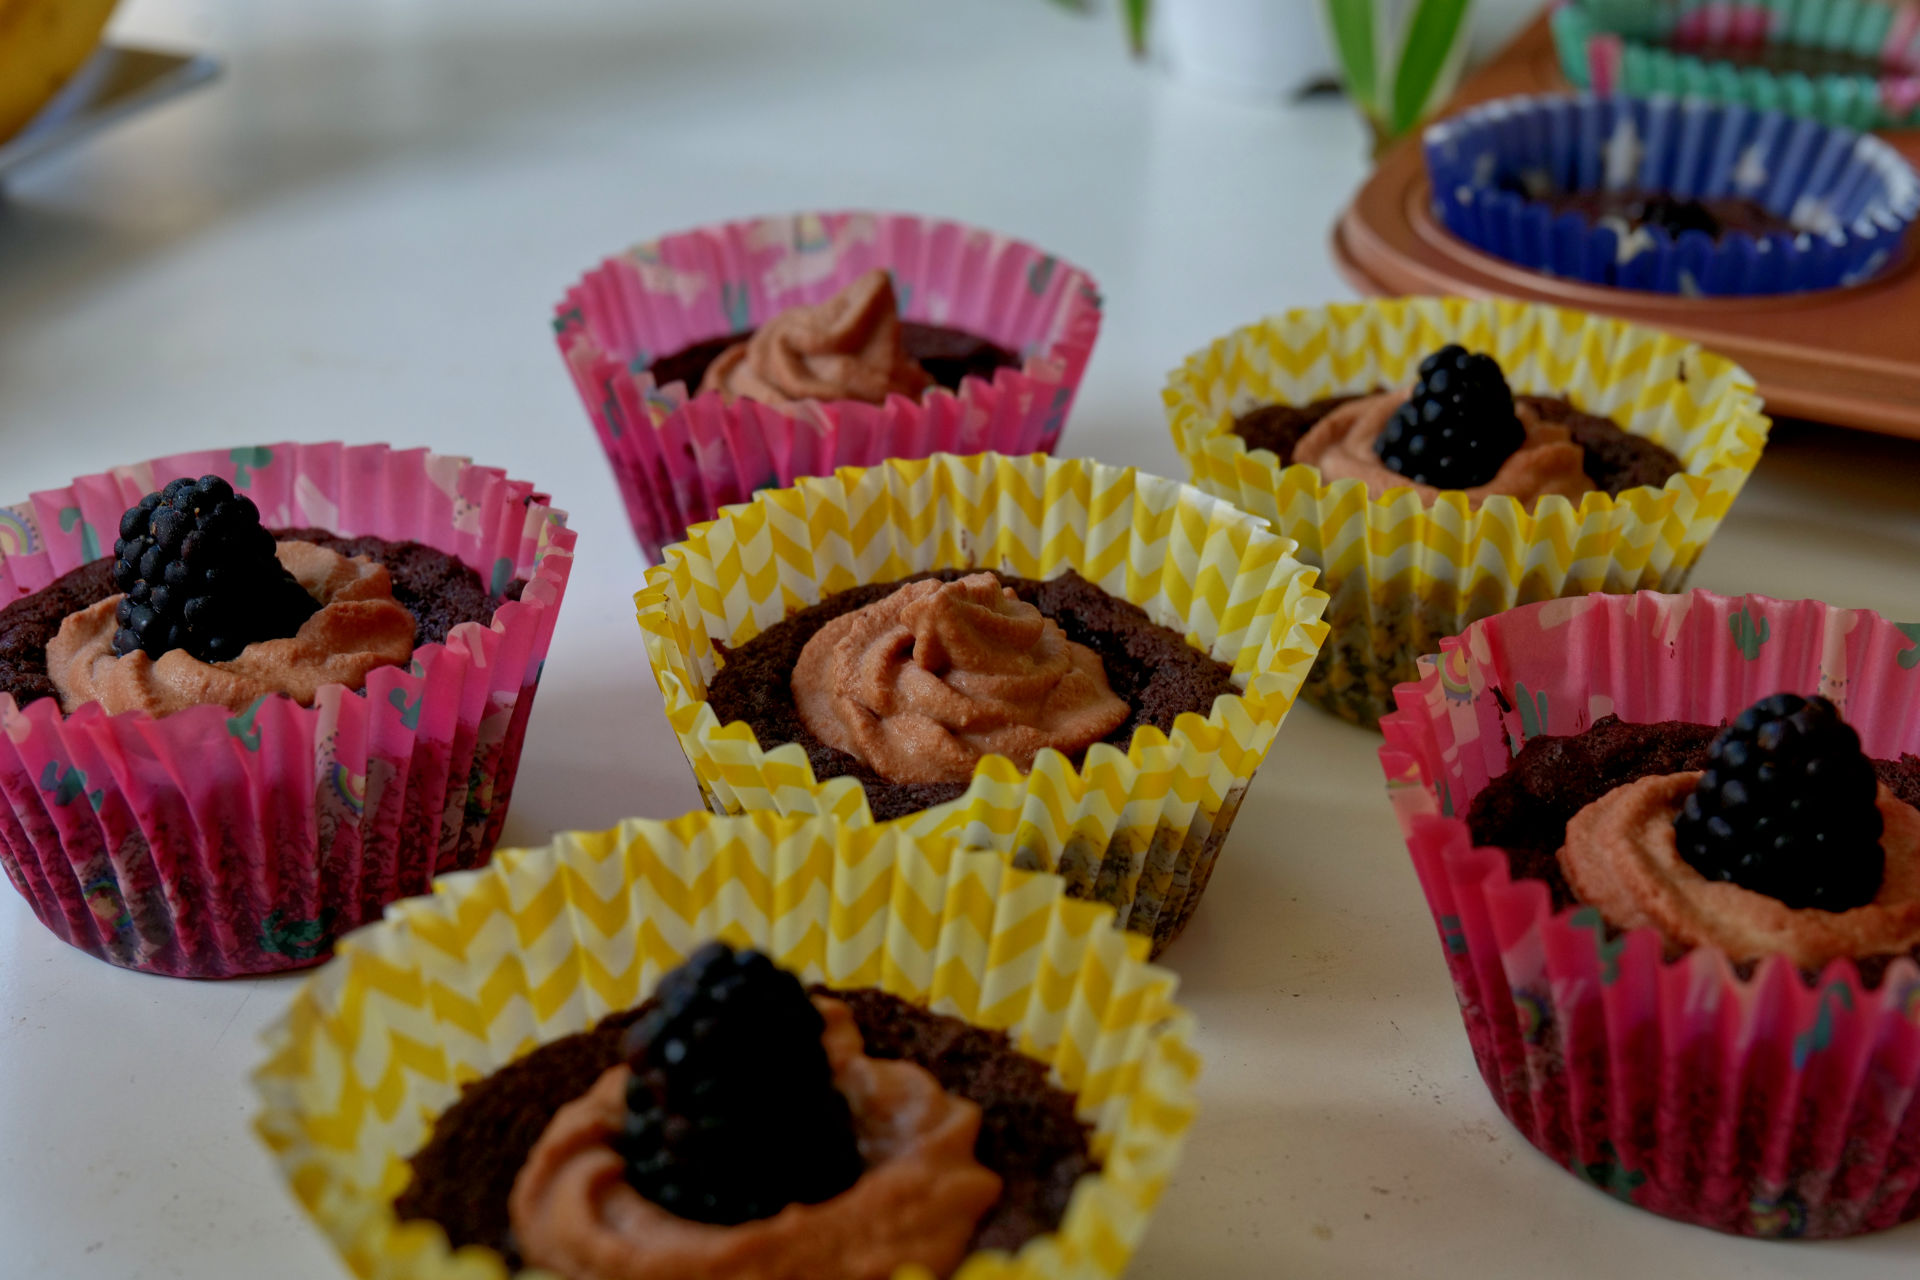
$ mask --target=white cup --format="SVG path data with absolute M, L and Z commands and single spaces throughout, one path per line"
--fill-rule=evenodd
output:
M 1152 48 L 1176 78 L 1203 89 L 1244 98 L 1287 99 L 1310 81 L 1333 72 L 1334 63 L 1317 0 L 1153 0 Z

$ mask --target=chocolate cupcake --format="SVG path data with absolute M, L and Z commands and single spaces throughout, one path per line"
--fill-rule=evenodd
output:
M 860 822 L 877 815 L 923 835 L 963 829 L 1022 859 L 1037 859 L 1033 824 L 1058 821 L 1059 861 L 1029 862 L 1061 873 L 1075 892 L 1118 907 L 1122 924 L 1164 948 L 1192 915 L 1247 787 L 1320 642 L 1322 598 L 1287 543 L 1232 507 L 1165 480 L 1094 463 L 991 455 L 890 463 L 768 493 L 696 531 L 652 571 L 636 603 L 650 658 L 676 732 L 711 807 L 718 812 L 832 813 Z
M 1386 720 L 1382 765 L 1441 936 L 1479 1068 L 1509 1119 L 1548 1156 L 1630 1203 L 1683 1220 L 1742 1235 L 1836 1237 L 1888 1227 L 1920 1215 L 1920 1111 L 1912 1011 L 1920 997 L 1920 667 L 1914 631 L 1862 611 L 1699 592 L 1546 602 L 1475 624 L 1400 691 L 1400 711 Z
M 1058 438 L 1101 324 L 1100 296 L 1086 273 L 1020 242 L 952 222 L 847 211 L 768 218 L 704 228 L 650 242 L 605 262 L 568 292 L 554 313 L 557 339 L 620 485 L 636 534 L 649 558 L 726 505 L 834 468 L 948 451 L 1051 452 Z
M 1164 397 L 1173 434 L 1200 487 L 1272 522 L 1324 576 L 1332 634 L 1306 686 L 1305 697 L 1344 718 L 1372 726 L 1390 709 L 1392 686 L 1412 676 L 1416 659 L 1475 620 L 1527 602 L 1567 595 L 1680 586 L 1757 461 L 1770 427 L 1747 373 L 1718 356 L 1649 329 L 1556 309 L 1499 301 L 1416 299 L 1298 310 L 1238 331 L 1192 356 L 1171 375 Z
M 1140 960 L 1143 944 L 1108 926 L 1110 911 L 1067 898 L 1063 882 L 942 839 L 912 840 L 902 828 L 761 815 L 691 818 L 563 837 L 553 849 L 501 854 L 484 870 L 446 878 L 353 939 L 296 996 L 255 1079 L 266 1105 L 257 1127 L 320 1226 L 360 1275 L 446 1280 L 475 1266 L 539 1265 L 570 1280 L 624 1273 L 671 1250 L 699 1276 L 725 1280 L 749 1254 L 765 1274 L 879 1280 L 914 1262 L 947 1276 L 990 1249 L 1022 1276 L 1119 1276 L 1170 1173 L 1193 1112 L 1190 1016 L 1171 1003 L 1172 978 Z M 591 885 L 592 910 L 550 910 Z M 692 947 L 717 932 L 725 946 Z
M 1783 113 L 1860 131 L 1920 127 L 1920 47 L 1911 6 L 1850 0 L 1797 0 L 1792 4 L 1672 3 L 1668 0 L 1574 0 L 1553 11 L 1553 35 L 1562 69 L 1574 86 L 1597 95 L 1666 95 Z
M 538 673 L 570 564 L 572 534 L 532 487 L 459 460 L 372 447 L 283 445 L 167 458 L 84 479 L 4 512 L 9 535 L 0 580 L 0 722 L 7 749 L 0 761 L 0 864 L 43 922 L 66 941 L 119 965 L 179 976 L 214 977 L 298 967 L 324 958 L 334 938 L 444 870 L 482 862 L 499 836 Z
M 807 988 L 763 955 L 715 943 L 699 949 L 642 1004 L 549 1044 L 465 1088 L 409 1162 L 412 1178 L 393 1204 L 400 1221 L 434 1221 L 454 1248 L 478 1245 L 570 1280 L 629 1274 L 678 1250 L 701 1261 L 695 1275 L 721 1275 L 748 1257 L 769 1257 L 780 1274 L 888 1277 L 915 1263 L 947 1276 L 966 1255 L 985 1249 L 1012 1251 L 1060 1227 L 1077 1182 L 1100 1171 L 1072 1094 L 1049 1084 L 1045 1065 L 1016 1051 L 1007 1038 L 876 989 Z M 616 1168 L 597 1206 L 581 1193 Z
M 1920 176 L 1885 140 L 1772 112 L 1664 97 L 1541 96 L 1502 99 L 1478 105 L 1428 128 L 1422 140 L 1435 219 L 1466 243 L 1520 267 L 1601 286 L 1698 296 L 1773 295 L 1860 284 L 1893 263 L 1920 208 Z

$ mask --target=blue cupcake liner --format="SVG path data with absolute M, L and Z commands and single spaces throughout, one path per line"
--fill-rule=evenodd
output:
M 1881 139 L 1782 113 L 1688 99 L 1556 95 L 1499 99 L 1432 126 L 1423 137 L 1435 215 L 1456 236 L 1495 257 L 1554 276 L 1607 286 L 1696 296 L 1767 295 L 1828 288 L 1864 282 L 1891 261 L 1920 209 L 1920 174 Z M 1676 238 L 1660 227 L 1619 228 L 1577 212 L 1560 213 L 1514 189 L 1542 195 L 1555 191 L 1630 190 L 1687 199 L 1750 198 L 1798 228 L 1794 235 L 1686 232 Z

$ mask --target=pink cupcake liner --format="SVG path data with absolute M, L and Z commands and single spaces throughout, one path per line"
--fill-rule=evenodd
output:
M 337 935 L 376 917 L 388 901 L 427 890 L 435 873 L 482 864 L 500 836 L 534 693 L 571 566 L 574 535 L 545 496 L 499 471 L 420 449 L 284 444 L 219 452 L 184 453 L 84 478 L 0 511 L 0 603 L 19 599 L 110 550 L 123 509 L 176 476 L 222 475 L 256 503 L 268 527 L 320 526 L 344 535 L 416 540 L 458 557 L 497 593 L 524 578 L 520 599 L 502 604 L 489 626 L 462 624 L 442 643 L 418 648 L 410 666 L 376 669 L 362 694 L 328 685 L 308 708 L 283 697 L 264 698 L 239 715 L 204 705 L 158 719 L 137 712 L 108 717 L 97 705 L 64 716 L 53 698 L 22 707 L 0 693 L 0 865 L 46 926 L 68 943 L 117 965 L 171 976 L 222 977 L 302 967 L 326 958 Z
M 954 222 L 869 212 L 836 212 L 760 218 L 690 231 L 642 244 L 590 271 L 556 306 L 554 324 L 559 346 L 615 473 L 637 538 L 652 561 L 688 528 L 765 488 L 789 486 L 799 477 L 939 452 L 1027 454 L 1054 450 L 1099 331 L 1102 302 L 1087 273 L 1020 241 Z M 654 382 L 647 365 L 703 341 L 757 327 L 786 308 L 821 302 L 876 265 L 892 271 L 905 319 L 952 327 L 991 340 L 1022 357 L 1021 367 L 964 381 L 958 394 L 935 388 L 917 401 L 897 396 L 884 405 L 808 401 L 793 413 Z
M 1742 979 L 1721 951 L 1701 947 L 1668 964 L 1656 931 L 1612 934 L 1592 907 L 1553 913 L 1544 883 L 1512 880 L 1500 850 L 1473 847 L 1463 816 L 1473 797 L 1534 735 L 1578 733 L 1608 713 L 1629 721 L 1719 723 L 1772 692 L 1822 693 L 1839 703 L 1875 758 L 1920 752 L 1920 625 L 1891 623 L 1869 612 L 1698 591 L 1683 595 L 1589 596 L 1524 607 L 1475 624 L 1421 664 L 1421 680 L 1399 686 L 1380 756 L 1399 819 L 1438 928 L 1476 1061 L 1497 1103 L 1526 1138 L 1559 1164 L 1625 1201 L 1672 1218 L 1746 1236 L 1825 1238 L 1875 1231 L 1920 1216 L 1920 967 L 1901 957 L 1870 988 L 1851 960 L 1835 960 L 1811 983 L 1779 956 Z

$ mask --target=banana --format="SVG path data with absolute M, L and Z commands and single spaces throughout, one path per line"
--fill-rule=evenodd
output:
M 115 4 L 115 0 L 0 0 L 0 143 L 19 131 L 73 75 L 96 46 Z

